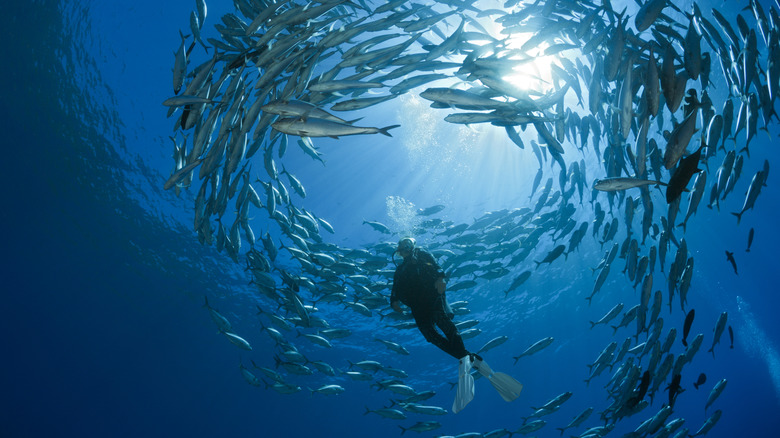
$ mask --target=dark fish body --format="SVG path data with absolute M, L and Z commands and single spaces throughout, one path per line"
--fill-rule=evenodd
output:
M 691 309 L 686 316 L 684 324 L 682 341 L 683 345 L 687 347 L 687 337 L 690 331 L 691 326 L 695 316 L 695 310 Z
M 747 247 L 746 252 L 750 252 L 750 249 L 753 241 L 754 235 L 754 228 L 751 228 L 749 231 L 748 239 L 748 243 Z
M 706 375 L 705 373 L 701 373 L 698 378 L 696 382 L 693 384 L 696 389 L 698 389 L 700 385 L 706 383 Z
M 702 149 L 704 145 L 702 144 L 696 152 L 680 160 L 680 163 L 671 178 L 667 187 L 666 194 L 667 203 L 671 204 L 674 201 L 681 195 L 691 178 L 697 173 L 701 171 L 698 167 Z
M 728 327 L 731 345 L 730 343 L 730 349 L 733 349 L 734 347 L 734 335 L 733 330 L 731 326 Z
M 674 375 L 670 384 L 667 388 L 669 392 L 668 395 L 669 407 L 673 407 L 677 397 L 682 390 L 680 384 L 681 378 L 681 374 Z
M 545 258 L 545 259 L 540 262 L 536 262 L 538 267 L 544 263 L 551 263 L 564 253 L 565 249 L 565 245 L 559 245 L 553 249 Z
M 649 387 L 650 381 L 650 371 L 648 370 L 643 373 L 638 388 L 634 392 L 634 396 L 629 399 L 626 404 L 630 408 L 634 408 L 645 396 Z
M 733 252 L 726 251 L 727 260 L 730 262 L 734 270 L 735 274 L 739 275 L 738 274 L 738 271 L 736 263 Z

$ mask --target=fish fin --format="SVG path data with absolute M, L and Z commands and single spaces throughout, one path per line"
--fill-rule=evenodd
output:
M 388 131 L 395 128 L 400 127 L 400 125 L 391 125 L 383 128 L 379 128 L 379 133 L 380 133 L 389 137 L 392 137 Z

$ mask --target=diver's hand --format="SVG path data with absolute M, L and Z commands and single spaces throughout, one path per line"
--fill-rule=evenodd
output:
M 446 284 L 443 278 L 440 278 L 436 281 L 435 286 L 436 289 L 439 294 L 444 294 L 444 293 L 446 289 Z
M 402 313 L 401 304 L 400 306 L 400 301 L 395 301 L 391 303 L 391 305 L 392 309 L 397 312 Z

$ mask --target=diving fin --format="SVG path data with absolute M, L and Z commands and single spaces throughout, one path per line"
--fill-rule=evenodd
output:
M 471 360 L 471 356 L 468 355 L 460 359 L 459 366 L 459 375 L 456 396 L 452 407 L 453 413 L 457 413 L 464 409 L 469 402 L 474 399 L 474 379 L 470 372 L 473 365 Z
M 480 374 L 488 379 L 492 385 L 499 393 L 505 401 L 510 402 L 518 398 L 523 387 L 522 384 L 507 374 L 499 372 L 494 372 L 485 361 L 476 355 L 476 359 L 473 364 Z

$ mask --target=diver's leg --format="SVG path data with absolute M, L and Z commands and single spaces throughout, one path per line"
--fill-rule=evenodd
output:
M 436 324 L 442 331 L 446 337 L 446 348 L 440 347 L 454 357 L 459 359 L 469 354 L 465 347 L 463 340 L 451 319 L 442 311 L 434 313 L 434 320 Z
M 416 319 L 418 328 L 428 342 L 433 344 L 445 352 L 458 359 L 462 358 L 465 354 L 458 355 L 457 357 L 455 352 L 453 352 L 449 341 L 436 330 L 434 319 L 429 318 Z

